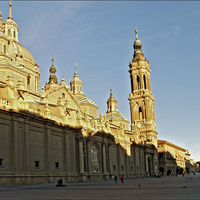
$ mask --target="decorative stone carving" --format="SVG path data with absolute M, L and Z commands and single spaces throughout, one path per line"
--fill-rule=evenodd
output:
M 93 144 L 91 147 L 91 158 L 92 172 L 100 172 L 99 167 L 98 153 L 98 149 L 97 149 L 96 145 Z

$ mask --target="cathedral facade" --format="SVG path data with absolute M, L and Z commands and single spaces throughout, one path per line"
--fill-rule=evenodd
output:
M 11 183 L 17 184 L 43 182 L 54 182 L 62 177 L 65 181 L 81 181 L 106 180 L 110 179 L 115 175 L 120 176 L 123 174 L 125 178 L 142 177 L 153 175 L 158 172 L 157 143 L 157 135 L 155 121 L 154 100 L 150 85 L 150 70 L 148 61 L 145 59 L 142 50 L 142 44 L 138 38 L 138 33 L 136 29 L 136 38 L 134 44 L 134 53 L 132 61 L 129 65 L 129 69 L 131 86 L 131 92 L 129 96 L 131 115 L 131 129 L 129 129 L 129 122 L 117 109 L 117 102 L 113 95 L 112 87 L 110 91 L 110 96 L 107 102 L 107 111 L 103 116 L 102 112 L 98 118 L 97 114 L 98 106 L 83 93 L 82 82 L 78 75 L 76 63 L 74 75 L 69 86 L 66 84 L 64 73 L 61 82 L 58 81 L 56 74 L 57 70 L 54 64 L 54 58 L 52 58 L 52 65 L 49 71 L 50 73 L 49 80 L 39 93 L 40 71 L 32 55 L 18 42 L 18 32 L 19 28 L 12 16 L 12 4 L 10 3 L 10 8 L 8 18 L 3 23 L 0 15 L 0 184 Z

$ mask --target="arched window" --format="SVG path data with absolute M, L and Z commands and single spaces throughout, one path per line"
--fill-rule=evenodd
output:
M 141 89 L 140 88 L 140 79 L 138 74 L 137 76 L 137 90 Z
M 134 89 L 133 76 L 131 74 L 131 92 L 135 91 L 134 90 Z
M 16 34 L 14 30 L 13 33 L 14 39 L 16 36 Z
M 8 34 L 10 37 L 11 33 L 10 29 L 8 29 L 8 30 Z
M 144 89 L 146 89 L 146 76 L 144 74 L 143 77 Z
M 142 118 L 142 109 L 143 108 L 139 107 L 139 120 L 142 120 L 143 116 Z
M 73 85 L 72 90 L 74 94 L 75 92 L 75 87 Z
M 62 93 L 62 98 L 65 98 L 65 93 Z

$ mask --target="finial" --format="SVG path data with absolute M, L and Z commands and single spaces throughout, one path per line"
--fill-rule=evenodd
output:
M 63 79 L 65 76 L 64 70 L 63 69 Z
M 77 65 L 75 61 L 75 71 L 74 75 L 77 75 Z
M 0 32 L 2 29 L 2 11 L 0 11 Z
M 112 85 L 110 88 L 110 95 L 112 95 Z
M 52 54 L 52 65 L 54 65 L 54 58 Z
M 136 37 L 137 40 L 138 38 L 138 33 L 137 26 L 135 31 Z
M 13 19 L 12 16 L 12 10 L 11 9 L 12 5 L 11 0 L 10 1 L 9 5 L 10 7 L 9 12 L 8 19 Z

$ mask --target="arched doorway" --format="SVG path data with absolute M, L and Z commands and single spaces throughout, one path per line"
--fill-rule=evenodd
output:
M 164 174 L 164 168 L 162 167 L 160 167 L 159 170 L 161 174 Z

